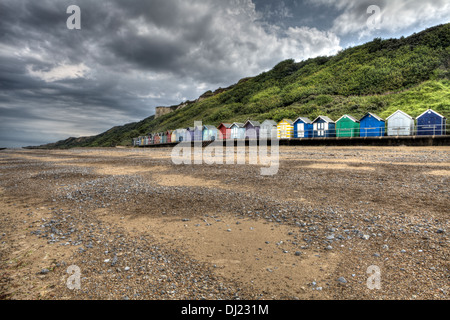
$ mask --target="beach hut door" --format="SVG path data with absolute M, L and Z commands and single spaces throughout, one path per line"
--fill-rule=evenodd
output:
M 392 122 L 393 122 L 393 134 L 398 136 L 407 134 L 407 128 L 405 119 L 398 117 L 396 118 L 394 118 Z
M 297 123 L 297 127 L 298 137 L 300 138 L 304 138 L 305 136 L 304 127 L 304 123 L 299 123 L 298 125 Z
M 318 136 L 321 137 L 325 136 L 325 123 L 318 123 Z

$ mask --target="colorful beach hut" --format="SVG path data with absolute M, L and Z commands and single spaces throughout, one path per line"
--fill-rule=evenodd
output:
M 172 130 L 168 130 L 167 132 L 166 130 L 166 143 L 172 143 L 172 135 L 173 131 Z
M 294 138 L 312 138 L 313 136 L 313 125 L 312 121 L 308 118 L 304 117 L 299 117 L 294 122 Z
M 171 140 L 172 144 L 173 143 L 179 142 L 177 138 L 177 130 L 179 129 L 172 131 Z
M 245 135 L 245 139 L 259 139 L 260 135 L 260 130 L 261 126 L 260 122 L 256 121 L 248 120 L 247 121 L 244 125 L 246 131 Z
M 369 112 L 364 117 L 360 119 L 360 137 L 377 137 L 384 136 L 385 134 L 385 127 L 386 125 L 385 120 L 374 114 Z
M 187 131 L 187 130 L 183 128 L 181 129 L 177 129 L 176 132 L 176 141 L 179 142 L 184 142 L 186 141 Z
M 386 119 L 387 123 L 387 136 L 408 136 L 413 135 L 415 123 L 414 118 L 402 111 L 398 110 L 393 114 Z
M 231 128 L 232 124 L 226 123 L 221 123 L 218 128 L 219 132 L 219 139 L 222 140 L 227 140 L 231 138 Z
M 166 132 L 162 132 L 160 133 L 161 137 L 161 144 L 166 144 L 167 142 L 167 136 Z
M 186 133 L 184 141 L 188 142 L 190 141 L 194 141 L 194 139 L 195 127 L 188 127 L 187 129 L 186 127 L 186 132 L 184 133 Z
M 161 137 L 160 133 L 158 133 L 154 135 L 154 139 L 153 140 L 155 145 L 158 144 L 162 143 L 161 142 Z
M 417 134 L 421 136 L 437 136 L 446 135 L 446 118 L 442 115 L 431 109 L 429 109 L 420 115 L 417 119 Z
M 336 137 L 359 137 L 360 135 L 360 124 L 359 120 L 356 119 L 350 115 L 345 115 L 336 121 Z
M 231 128 L 231 139 L 236 139 L 240 140 L 241 139 L 245 139 L 245 137 L 246 131 L 243 123 L 238 123 L 236 122 L 232 124 L 230 130 Z
M 203 128 L 203 141 L 214 141 L 219 140 L 219 130 L 214 126 L 208 125 L 204 125 Z
M 194 140 L 192 141 L 203 141 L 203 126 L 195 126 L 194 129 Z
M 335 122 L 328 117 L 326 116 L 320 116 L 314 120 L 313 123 L 313 137 L 317 138 L 322 137 L 330 138 L 331 137 L 336 137 L 336 131 Z
M 268 140 L 273 139 L 277 139 L 277 124 L 275 121 L 271 120 L 266 120 L 261 124 L 260 131 L 260 138 L 263 138 Z
M 278 123 L 277 128 L 277 138 L 280 139 L 291 139 L 293 138 L 294 130 L 294 125 L 293 121 L 288 119 L 285 119 Z

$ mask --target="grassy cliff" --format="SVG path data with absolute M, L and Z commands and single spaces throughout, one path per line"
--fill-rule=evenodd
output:
M 296 119 L 299 115 L 314 118 L 322 114 L 336 120 L 344 114 L 349 114 L 359 118 L 369 111 L 377 114 L 385 118 L 400 108 L 415 118 L 429 108 L 433 109 L 450 118 L 450 85 L 449 76 L 450 54 L 450 24 L 434 27 L 406 38 L 385 40 L 377 39 L 363 45 L 347 49 L 331 57 L 319 57 L 296 63 L 292 60 L 283 61 L 269 71 L 240 82 L 221 93 L 191 104 L 185 108 L 158 118 L 150 117 L 140 122 L 114 128 L 97 136 L 63 141 L 47 146 L 56 148 L 85 147 L 105 147 L 131 144 L 131 138 L 149 133 L 192 126 L 194 121 L 201 121 L 205 124 L 218 125 L 222 122 L 242 122 L 248 119 L 263 121 L 268 118 L 278 121 L 284 118 Z

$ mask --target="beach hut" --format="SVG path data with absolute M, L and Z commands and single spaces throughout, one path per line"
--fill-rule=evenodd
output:
M 134 147 L 139 146 L 139 138 L 133 138 L 133 145 Z
M 291 139 L 293 138 L 294 130 L 294 122 L 288 119 L 285 119 L 278 123 L 277 128 L 277 138 L 280 139 Z
M 232 124 L 226 123 L 221 123 L 218 128 L 219 132 L 219 139 L 223 140 L 227 140 L 231 138 L 231 128 Z
M 173 130 L 175 131 L 172 131 L 171 140 L 172 143 L 176 143 L 179 142 L 177 138 L 177 130 Z
M 386 119 L 387 123 L 387 136 L 411 136 L 414 132 L 415 121 L 411 116 L 400 110 L 398 110 L 393 114 Z
M 147 135 L 148 139 L 148 145 L 152 145 L 153 143 L 153 134 L 150 133 Z
M 246 131 L 243 123 L 238 123 L 236 122 L 232 124 L 230 130 L 231 128 L 231 139 L 245 139 L 245 137 Z
M 192 141 L 203 141 L 203 126 L 195 126 L 194 129 L 194 140 Z
M 172 130 L 168 130 L 167 132 L 166 130 L 166 143 L 172 143 L 172 136 L 173 132 Z
M 144 146 L 145 138 L 144 136 L 140 136 L 139 139 L 139 146 Z
M 384 136 L 385 134 L 385 120 L 374 114 L 369 112 L 364 117 L 360 119 L 360 137 L 377 137 Z
M 214 126 L 208 125 L 204 125 L 203 128 L 203 141 L 215 141 L 219 139 L 219 130 Z
M 170 131 L 165 131 L 165 142 L 166 144 L 171 142 L 171 131 L 169 132 Z
M 277 124 L 275 121 L 271 120 L 266 120 L 261 124 L 260 131 L 260 137 L 268 140 L 271 139 L 277 139 Z
M 155 145 L 160 144 L 161 142 L 161 137 L 160 133 L 156 133 L 155 135 L 154 133 L 154 137 L 153 140 Z
M 159 133 L 154 133 L 152 138 L 153 144 L 159 144 L 160 142 L 160 138 Z
M 186 141 L 186 137 L 187 133 L 186 132 L 187 130 L 183 128 L 184 129 L 177 129 L 176 132 L 176 141 L 178 142 L 182 142 Z
M 313 136 L 313 124 L 311 120 L 305 117 L 299 117 L 298 119 L 294 121 L 294 138 L 312 138 Z
M 184 133 L 186 133 L 184 141 L 194 141 L 195 127 L 188 127 L 190 128 L 186 128 L 186 132 Z
M 244 125 L 246 131 L 245 135 L 245 139 L 259 139 L 260 134 L 260 130 L 261 124 L 257 121 L 247 120 L 247 121 Z
M 314 120 L 313 123 L 313 137 L 324 137 L 328 138 L 332 137 L 336 137 L 335 122 L 328 117 L 326 116 L 320 116 Z
M 336 136 L 339 137 L 359 137 L 360 135 L 360 124 L 359 120 L 358 120 L 353 117 L 349 115 L 345 115 L 340 118 L 340 119 L 336 121 Z
M 166 144 L 167 142 L 167 136 L 166 132 L 161 132 L 161 144 Z
M 446 118 L 442 115 L 433 110 L 429 109 L 418 117 L 417 118 L 417 134 L 423 136 L 429 136 L 446 135 Z

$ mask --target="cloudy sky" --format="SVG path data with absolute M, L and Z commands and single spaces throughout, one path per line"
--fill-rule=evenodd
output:
M 141 120 L 153 114 L 156 106 L 168 106 L 195 99 L 204 92 L 233 84 L 243 77 L 258 75 L 285 59 L 292 58 L 298 61 L 320 55 L 332 55 L 344 48 L 364 43 L 376 37 L 389 38 L 409 35 L 435 25 L 448 22 L 450 15 L 450 2 L 446 0 L 283 0 L 100 0 L 0 0 L 0 147 L 17 147 L 42 144 L 68 138 L 98 134 L 114 126 Z M 71 14 L 66 11 L 73 4 L 81 9 L 81 30 L 67 29 L 67 21 Z

